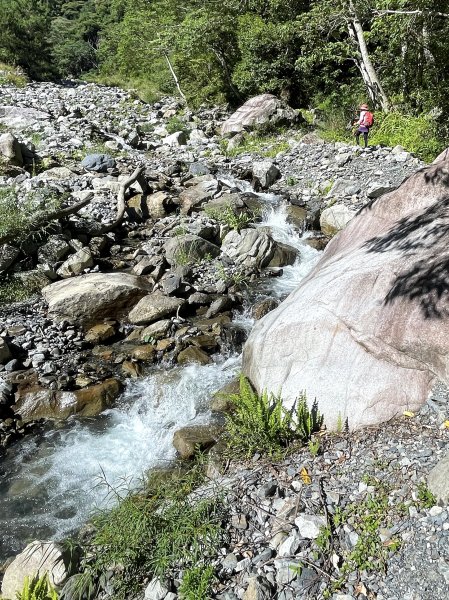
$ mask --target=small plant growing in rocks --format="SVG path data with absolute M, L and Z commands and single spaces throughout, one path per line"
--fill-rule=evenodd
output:
M 101 586 L 101 575 L 113 565 L 121 565 L 113 579 L 113 597 L 117 599 L 125 598 L 138 592 L 147 577 L 170 577 L 173 571 L 180 568 L 184 571 L 181 599 L 208 598 L 208 592 L 214 580 L 214 571 L 210 564 L 210 560 L 225 542 L 225 532 L 222 527 L 225 511 L 223 495 L 218 493 L 201 495 L 198 489 L 205 482 L 204 467 L 200 458 L 188 470 L 180 467 L 168 472 L 153 472 L 142 486 L 141 491 L 117 490 L 104 481 L 112 496 L 116 497 L 117 505 L 111 509 L 100 512 L 92 521 L 96 531 L 86 546 L 81 572 L 77 575 L 79 592 L 86 588 L 93 590 Z
M 222 224 L 228 225 L 232 229 L 239 231 L 247 226 L 252 220 L 253 216 L 244 212 L 235 212 L 232 206 L 229 204 L 222 207 L 205 207 L 206 214 L 211 218 Z
M 47 572 L 41 577 L 37 575 L 31 579 L 28 577 L 25 578 L 23 587 L 21 591 L 17 593 L 17 600 L 58 600 L 58 594 L 51 584 Z
M 249 457 L 258 452 L 273 456 L 281 455 L 287 451 L 289 446 L 295 442 L 306 443 L 314 432 L 319 431 L 323 423 L 323 418 L 318 411 L 316 401 L 309 411 L 306 398 L 303 393 L 290 410 L 285 410 L 281 397 L 269 394 L 265 391 L 260 395 L 255 392 L 246 378 L 241 376 L 239 394 L 232 394 L 230 398 L 234 405 L 234 410 L 227 418 L 228 447 L 237 455 Z
M 437 500 L 433 493 L 428 489 L 427 485 L 423 482 L 418 484 L 418 488 L 417 492 L 419 504 L 424 508 L 431 508 L 437 504 Z

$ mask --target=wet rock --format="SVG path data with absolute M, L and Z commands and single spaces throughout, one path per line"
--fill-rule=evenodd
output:
M 193 457 L 198 451 L 203 452 L 208 449 L 217 442 L 224 428 L 210 425 L 200 425 L 198 426 L 194 426 L 184 427 L 176 431 L 173 438 L 173 445 L 182 459 L 188 459 Z
M 95 416 L 110 406 L 120 393 L 122 388 L 120 382 L 113 378 L 96 385 L 90 386 L 80 390 L 68 391 L 58 391 L 42 388 L 36 384 L 26 385 L 21 385 L 16 393 L 16 400 L 13 409 L 15 413 L 20 415 L 23 422 L 34 421 L 40 419 L 63 420 L 74 414 L 81 416 Z
M 189 346 L 189 347 L 181 351 L 178 355 L 177 360 L 178 364 L 198 363 L 201 364 L 208 364 L 212 361 L 206 352 L 197 347 L 193 346 Z
M 280 242 L 276 242 L 274 254 L 267 267 L 280 267 L 294 264 L 298 256 L 298 252 L 296 248 Z
M 273 310 L 279 305 L 279 301 L 275 299 L 271 298 L 267 298 L 260 301 L 256 302 L 252 308 L 251 313 L 254 319 L 258 320 Z
M 231 396 L 235 394 L 239 394 L 240 390 L 240 382 L 239 378 L 235 378 L 230 382 L 225 385 L 216 392 L 214 394 L 211 400 L 210 405 L 210 409 L 215 412 L 228 412 L 232 409 L 233 405 L 232 401 Z
M 115 329 L 113 325 L 108 323 L 100 323 L 88 329 L 85 335 L 85 339 L 86 341 L 95 345 L 99 344 L 109 339 L 115 335 Z
M 138 347 L 132 352 L 132 359 L 139 361 L 148 362 L 153 362 L 155 358 L 156 354 L 156 347 L 150 344 L 146 344 Z
M 143 373 L 142 368 L 139 364 L 131 360 L 127 360 L 122 363 L 122 372 L 125 377 L 129 377 L 135 379 L 141 377 Z
M 235 263 L 253 267 L 262 268 L 268 265 L 273 257 L 275 252 L 275 244 L 272 238 L 267 234 L 255 229 L 244 229 L 239 232 L 233 230 L 227 234 L 222 243 L 222 252 L 231 258 Z
M 140 339 L 144 341 L 146 340 L 153 339 L 157 340 L 165 337 L 170 328 L 171 322 L 169 319 L 164 319 L 151 324 L 140 331 Z

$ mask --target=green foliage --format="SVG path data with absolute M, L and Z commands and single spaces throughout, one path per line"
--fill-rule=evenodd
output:
M 212 580 L 213 573 L 207 562 L 224 541 L 224 531 L 221 526 L 224 515 L 223 499 L 216 493 L 204 495 L 190 496 L 205 481 L 202 464 L 196 464 L 187 471 L 176 469 L 168 473 L 154 473 L 146 482 L 141 492 L 124 495 L 116 490 L 112 490 L 119 500 L 117 506 L 96 516 L 93 521 L 96 531 L 92 544 L 95 549 L 93 561 L 87 563 L 84 571 L 98 576 L 115 564 L 122 565 L 115 579 L 114 598 L 124 598 L 138 590 L 144 578 L 150 576 L 164 576 L 174 567 L 183 569 L 188 574 L 184 587 L 185 598 L 191 598 L 195 586 L 204 591 Z
M 272 158 L 276 157 L 278 153 L 287 151 L 289 150 L 289 146 L 285 139 L 281 139 L 277 136 L 274 135 L 270 136 L 262 135 L 256 132 L 254 134 L 245 136 L 241 144 L 240 144 L 229 152 L 226 149 L 225 153 L 230 156 L 237 156 L 246 153 L 256 153 L 264 157 L 268 157 Z
M 437 500 L 433 493 L 432 493 L 424 482 L 420 482 L 418 485 L 418 500 L 420 505 L 425 508 L 431 508 L 437 504 Z
M 445 145 L 442 139 L 438 139 L 437 123 L 428 115 L 415 116 L 393 112 L 388 114 L 376 113 L 376 125 L 373 134 L 370 138 L 370 143 L 388 146 L 402 145 L 407 150 L 416 154 L 422 159 L 430 162 L 443 150 Z
M 319 452 L 321 447 L 320 442 L 318 439 L 310 439 L 308 443 L 308 447 L 310 452 L 314 457 L 318 455 Z
M 179 116 L 175 116 L 170 118 L 165 127 L 166 127 L 168 133 L 171 134 L 182 131 L 187 135 L 190 131 L 186 125 L 185 121 L 183 121 Z
M 247 226 L 252 221 L 252 216 L 248 213 L 239 211 L 233 208 L 231 204 L 220 207 L 210 206 L 206 205 L 204 212 L 211 218 L 225 225 L 227 225 L 232 229 L 239 231 Z
M 32 277 L 28 276 L 26 279 L 22 279 L 19 275 L 9 274 L 0 277 L 0 304 L 9 304 L 13 302 L 20 302 L 27 299 L 42 288 L 42 280 L 37 277 Z
M 228 446 L 234 454 L 249 457 L 257 451 L 272 456 L 281 455 L 294 442 L 307 443 L 312 433 L 318 431 L 322 427 L 323 417 L 318 413 L 315 401 L 311 411 L 308 410 L 305 395 L 301 395 L 290 410 L 285 410 L 280 396 L 269 395 L 265 390 L 260 396 L 253 390 L 248 380 L 242 375 L 240 379 L 240 393 L 229 396 L 235 408 L 226 418 L 227 422 Z
M 18 87 L 22 87 L 26 86 L 27 82 L 27 78 L 23 71 L 17 67 L 13 67 L 4 63 L 0 62 L 0 85 L 9 85 Z
M 210 600 L 211 596 L 210 595 L 212 585 L 214 578 L 214 571 L 212 566 L 209 565 L 205 567 L 195 567 L 185 570 L 179 590 L 179 595 L 182 600 Z
M 53 197 L 49 198 L 44 207 L 36 203 L 35 199 L 31 196 L 26 199 L 19 202 L 15 192 L 13 188 L 0 189 L 0 240 L 5 237 L 13 239 L 15 243 L 19 243 L 29 237 L 33 230 L 33 235 L 38 236 L 43 232 L 44 224 L 39 228 L 35 229 L 35 225 L 40 221 L 44 222 L 46 215 L 55 209 L 60 203 L 60 199 Z
M 29 576 L 25 577 L 24 584 L 21 592 L 17 592 L 17 600 L 58 600 L 57 592 L 51 584 L 47 573 L 46 573 L 40 577 L 37 575 L 30 579 Z

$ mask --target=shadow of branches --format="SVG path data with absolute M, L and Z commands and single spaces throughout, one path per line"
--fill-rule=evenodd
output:
M 400 298 L 405 298 L 412 302 L 418 302 L 425 318 L 432 319 L 446 317 L 449 313 L 449 195 L 447 188 L 449 184 L 449 171 L 442 166 L 435 165 L 415 175 L 421 185 L 417 188 L 416 180 L 409 185 L 404 185 L 403 194 L 424 194 L 427 186 L 437 188 L 432 191 L 433 196 L 437 190 L 438 199 L 419 215 L 401 219 L 384 235 L 374 237 L 365 242 L 364 247 L 370 252 L 380 253 L 390 251 L 398 251 L 404 258 L 407 268 L 397 275 L 384 300 L 384 304 L 390 304 Z

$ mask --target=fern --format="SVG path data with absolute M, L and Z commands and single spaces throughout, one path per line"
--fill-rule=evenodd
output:
M 50 582 L 48 573 L 43 574 L 40 578 L 38 573 L 33 578 L 25 577 L 23 587 L 21 592 L 17 592 L 17 600 L 58 600 L 58 595 L 55 589 Z
M 262 452 L 271 456 L 281 454 L 294 441 L 305 443 L 309 440 L 313 432 L 318 431 L 323 423 L 323 417 L 319 414 L 316 401 L 309 412 L 307 405 L 306 398 L 303 393 L 290 411 L 285 409 L 280 395 L 276 396 L 265 391 L 260 396 L 255 392 L 246 378 L 241 376 L 239 394 L 233 394 L 229 397 L 234 406 L 234 412 L 227 416 L 228 445 L 235 454 L 249 457 L 256 452 Z

